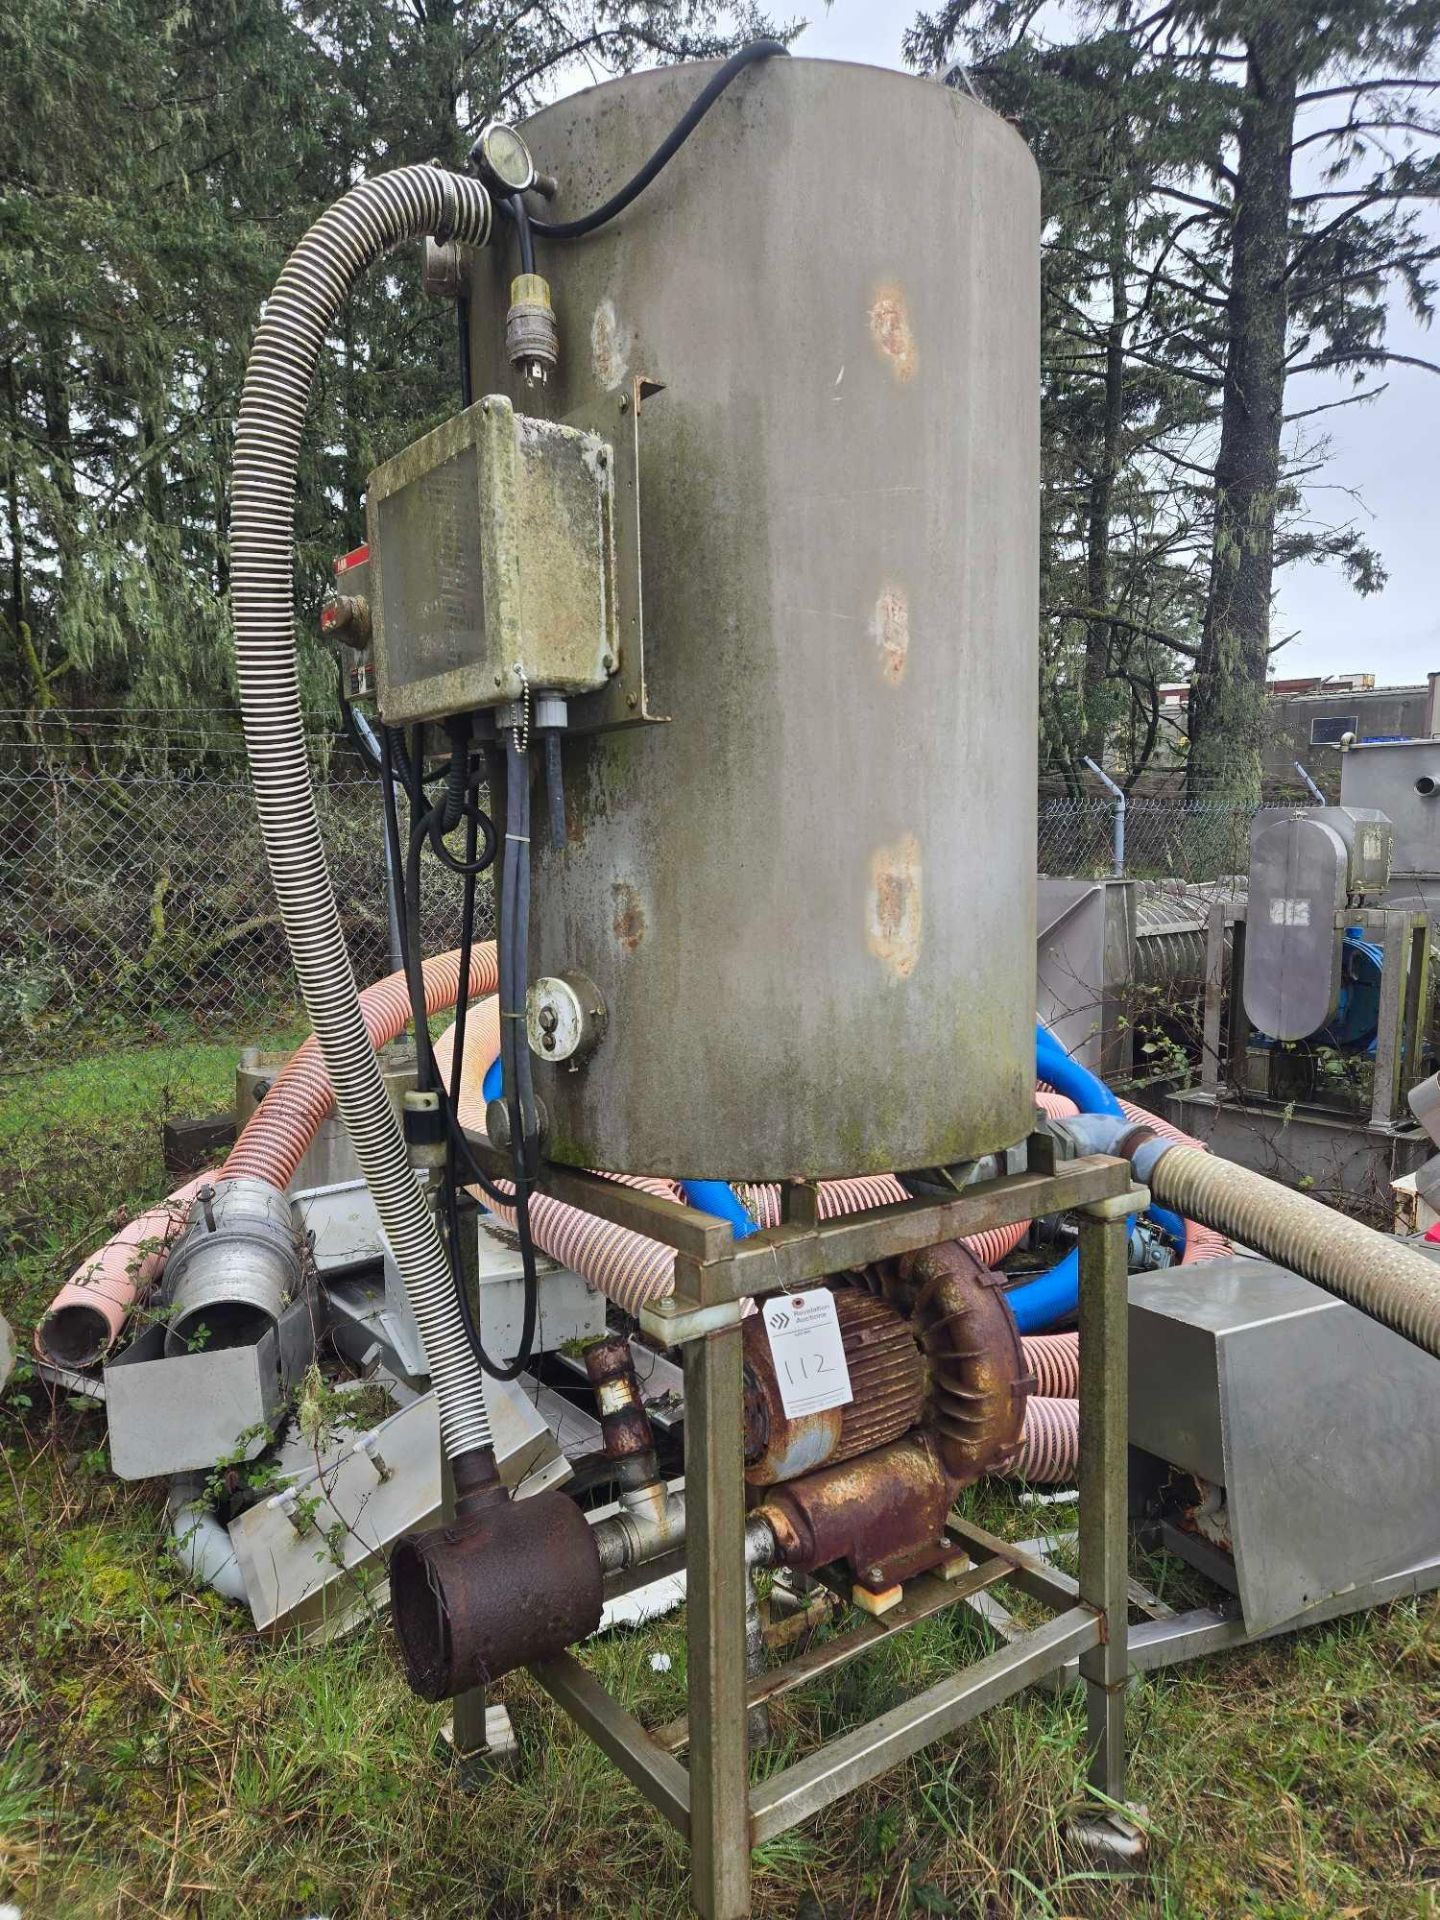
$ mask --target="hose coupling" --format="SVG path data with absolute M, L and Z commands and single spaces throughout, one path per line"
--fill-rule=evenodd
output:
M 182 1353 L 203 1345 L 208 1350 L 253 1344 L 278 1323 L 283 1310 L 301 1290 L 304 1254 L 288 1197 L 268 1182 L 248 1175 L 221 1180 L 197 1193 L 186 1228 L 170 1254 L 165 1274 L 169 1319 L 165 1343 L 168 1353 Z
M 505 340 L 508 358 L 529 387 L 543 386 L 558 364 L 559 338 L 548 281 L 538 273 L 521 273 L 511 282 L 511 304 L 506 317 Z

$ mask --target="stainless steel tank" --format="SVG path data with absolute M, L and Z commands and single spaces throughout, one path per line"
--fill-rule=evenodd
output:
M 604 1169 L 727 1178 L 835 1176 L 953 1162 L 1019 1141 L 1032 1119 L 1037 688 L 1039 187 L 1031 155 L 1007 123 L 962 94 L 890 71 L 797 58 L 765 61 L 736 80 L 660 178 L 611 225 L 588 239 L 536 244 L 561 327 L 561 367 L 542 399 L 520 393 L 500 339 L 515 250 L 493 247 L 471 264 L 476 392 L 510 392 L 518 410 L 625 431 L 637 405 L 643 631 L 649 708 L 668 720 L 567 741 L 569 846 L 554 854 L 536 828 L 531 974 L 587 974 L 605 1002 L 604 1037 L 576 1071 L 536 1063 L 554 1158 Z M 711 69 L 686 65 L 623 78 L 555 104 L 524 127 L 539 167 L 561 181 L 554 217 L 585 211 L 627 178 L 669 131 Z

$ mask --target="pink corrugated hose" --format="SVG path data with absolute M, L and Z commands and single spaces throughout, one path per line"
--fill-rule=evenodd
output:
M 214 1175 L 201 1175 L 115 1235 L 61 1290 L 35 1336 L 41 1356 L 75 1366 L 98 1358 L 113 1344 L 136 1298 L 159 1278 L 167 1246 L 199 1185 Z M 583 1276 L 631 1315 L 674 1288 L 674 1253 L 663 1244 L 546 1196 L 535 1195 L 531 1207 L 534 1241 L 550 1257 Z M 313 1036 L 291 1057 L 239 1138 L 220 1175 L 253 1175 L 285 1188 L 334 1102 L 329 1080 Z M 1021 1344 L 1037 1387 L 1027 1406 L 1026 1434 L 1009 1474 L 1031 1482 L 1073 1480 L 1079 1459 L 1079 1337 L 1074 1331 L 1026 1337 Z M 499 1047 L 496 1002 L 488 997 L 474 1010 L 459 1104 L 461 1123 L 478 1131 L 484 1124 L 483 1078 Z M 821 1182 L 820 1215 L 829 1218 L 904 1200 L 907 1192 L 892 1175 Z M 409 1025 L 409 992 L 403 974 L 396 974 L 360 995 L 367 1032 L 378 1050 Z M 453 951 L 425 963 L 426 1001 L 431 1015 L 453 1006 L 459 985 L 459 954 Z M 969 1237 L 965 1243 L 985 1266 L 995 1267 L 1017 1246 L 1029 1227 L 1025 1222 Z M 778 1225 L 782 1192 L 778 1184 L 752 1184 L 739 1195 L 761 1227 Z M 1185 1265 L 1222 1257 L 1231 1250 L 1224 1237 L 1187 1220 Z M 493 995 L 497 985 L 495 946 L 487 942 L 472 954 L 471 995 Z M 1122 1100 L 1127 1117 L 1185 1145 L 1200 1144 L 1151 1113 Z M 1061 1119 L 1077 1112 L 1074 1102 L 1042 1084 L 1035 1105 L 1047 1117 Z M 671 1180 L 612 1176 L 648 1192 L 678 1200 L 681 1192 Z M 441 1073 L 448 1072 L 452 1029 L 436 1043 Z M 75 1326 L 84 1328 L 90 1345 L 81 1358 Z
M 204 1182 L 239 1175 L 255 1176 L 284 1191 L 320 1126 L 334 1108 L 333 1090 L 313 1034 L 292 1055 L 245 1127 L 220 1172 L 202 1173 L 122 1228 L 80 1266 L 54 1298 L 33 1335 L 36 1354 L 53 1364 L 79 1368 L 97 1362 L 113 1347 L 138 1298 L 151 1290 L 163 1271 L 170 1245 L 184 1226 L 192 1198 Z M 359 997 L 368 1036 L 377 1050 L 397 1038 L 410 1023 L 410 1000 L 405 975 L 399 972 L 369 987 Z M 426 961 L 424 975 L 427 1010 L 434 1016 L 454 1007 L 459 988 L 460 956 L 458 949 Z M 495 944 L 486 942 L 473 948 L 469 981 L 471 998 L 494 994 L 498 985 Z M 491 1058 L 496 1050 L 495 1035 L 488 1027 L 475 1035 L 475 1050 Z

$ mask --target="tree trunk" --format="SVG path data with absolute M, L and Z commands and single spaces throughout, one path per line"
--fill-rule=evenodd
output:
M 6 512 L 10 551 L 7 625 L 11 631 L 19 706 L 43 705 L 46 689 L 42 674 L 37 676 L 27 623 L 24 541 L 18 468 L 20 439 L 20 409 L 14 361 L 6 364 L 6 390 L 10 423 L 5 478 Z
M 1100 439 L 1089 488 L 1086 569 L 1087 606 L 1098 616 L 1110 613 L 1110 537 L 1114 490 L 1119 466 L 1125 401 L 1126 333 L 1129 319 L 1127 277 L 1127 228 L 1124 210 L 1118 209 L 1112 222 L 1110 269 L 1111 314 L 1107 328 L 1103 411 Z M 1108 730 L 1107 687 L 1114 630 L 1108 618 L 1094 618 L 1087 625 L 1083 674 L 1083 754 L 1102 764 Z
M 1214 544 L 1201 647 L 1189 703 L 1188 797 L 1254 807 L 1260 798 L 1260 755 L 1265 719 L 1275 528 L 1284 407 L 1291 168 L 1300 49 L 1289 27 L 1280 19 L 1263 25 L 1247 45 L 1247 73 L 1239 136 L 1228 320 L 1228 346 L 1216 480 Z

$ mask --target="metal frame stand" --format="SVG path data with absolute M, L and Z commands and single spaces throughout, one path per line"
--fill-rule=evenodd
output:
M 750 1850 L 1078 1657 L 1088 1696 L 1089 1778 L 1103 1812 L 1124 1802 L 1124 1702 L 1127 1677 L 1127 1378 L 1126 1215 L 1148 1203 L 1123 1161 L 1096 1155 L 1051 1171 L 1005 1176 L 941 1201 L 917 1200 L 821 1222 L 813 1184 L 791 1186 L 782 1226 L 737 1243 L 724 1221 L 592 1176 L 550 1168 L 541 1183 L 547 1191 L 671 1245 L 676 1253 L 676 1291 L 641 1314 L 646 1332 L 683 1350 L 686 1393 L 688 1715 L 684 1723 L 650 1732 L 568 1652 L 531 1669 L 538 1681 L 690 1843 L 693 1909 L 707 1920 L 742 1920 L 750 1911 Z M 901 1605 L 762 1675 L 747 1679 L 741 1315 L 742 1301 L 977 1232 L 1060 1212 L 1080 1215 L 1082 1397 L 1080 1497 L 1082 1548 L 1078 1583 L 953 1514 L 949 1531 L 974 1562 L 952 1579 L 927 1574 L 909 1582 Z M 980 1660 L 750 1787 L 747 1722 L 751 1708 L 835 1668 L 931 1613 L 1006 1582 L 1049 1608 L 1053 1617 Z M 675 1755 L 689 1746 L 688 1770 Z

